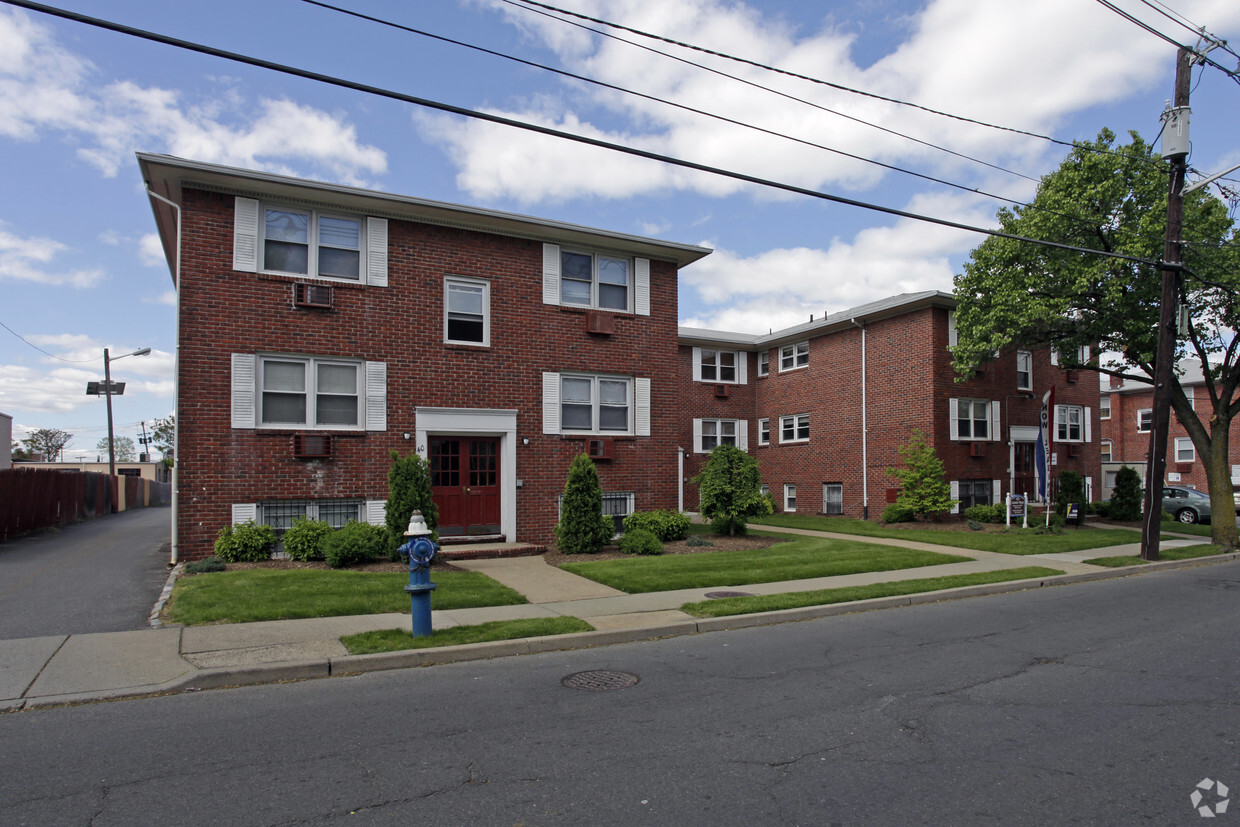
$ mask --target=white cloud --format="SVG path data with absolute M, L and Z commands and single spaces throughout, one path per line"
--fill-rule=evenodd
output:
M 34 237 L 25 238 L 0 229 L 0 281 L 11 280 L 33 282 L 51 285 L 67 285 L 81 288 L 94 286 L 105 276 L 101 269 L 87 269 L 59 271 L 49 267 L 56 255 L 68 249 L 66 245 L 52 239 Z
M 154 267 L 166 266 L 167 262 L 162 244 L 157 233 L 150 233 L 142 235 L 138 242 L 138 256 L 143 265 Z
M 180 92 L 123 81 L 93 87 L 94 67 L 54 41 L 49 31 L 21 11 L 0 12 L 0 135 L 33 141 L 49 130 L 66 132 L 81 141 L 76 155 L 110 178 L 140 150 L 163 151 L 204 161 L 306 175 L 292 166 L 307 166 L 314 172 L 345 183 L 365 185 L 367 177 L 386 172 L 386 154 L 376 147 L 360 143 L 355 129 L 342 115 L 332 114 L 288 100 L 264 99 L 254 104 L 232 89 L 199 103 L 186 102 Z
M 153 297 L 142 298 L 142 302 L 149 304 L 155 304 L 176 307 L 176 291 L 170 290 Z
M 142 347 L 131 343 L 108 346 L 84 334 L 59 334 L 27 334 L 24 339 L 57 357 L 42 357 L 38 365 L 22 364 L 0 365 L 0 410 L 60 414 L 86 408 L 98 403 L 98 398 L 85 395 L 86 383 L 103 379 L 103 347 L 110 346 L 113 380 L 126 382 L 125 398 L 130 401 L 145 396 L 172 398 L 174 354 L 154 349 L 150 355 L 116 358 Z

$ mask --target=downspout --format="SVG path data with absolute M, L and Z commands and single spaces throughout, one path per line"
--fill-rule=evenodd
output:
M 148 186 L 147 191 L 148 196 L 171 207 L 174 212 L 176 227 L 176 249 L 174 269 L 174 286 L 176 294 L 176 309 L 174 333 L 174 419 L 173 452 L 171 475 L 171 555 L 168 567 L 174 567 L 178 564 L 179 552 L 178 508 L 179 502 L 178 482 L 179 450 L 179 427 L 181 419 L 179 412 L 179 367 L 181 303 L 180 284 L 182 246 L 181 241 L 181 213 L 180 206 L 169 199 L 154 192 Z
M 678 511 L 684 513 L 684 448 L 678 446 L 677 450 L 678 456 Z
M 866 326 L 862 323 L 858 323 L 855 318 L 850 320 L 854 325 L 861 328 L 861 385 L 862 415 L 861 436 L 862 460 L 863 510 L 863 519 L 868 519 L 868 445 L 866 363 Z

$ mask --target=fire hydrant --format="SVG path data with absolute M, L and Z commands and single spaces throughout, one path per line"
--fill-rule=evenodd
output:
M 408 539 L 398 550 L 404 562 L 410 567 L 410 583 L 403 588 L 411 597 L 412 632 L 414 637 L 429 637 L 432 633 L 431 606 L 431 593 L 437 586 L 429 581 L 429 568 L 438 547 L 430 538 L 431 534 L 420 511 L 415 510 L 411 516 L 409 526 L 404 535 Z

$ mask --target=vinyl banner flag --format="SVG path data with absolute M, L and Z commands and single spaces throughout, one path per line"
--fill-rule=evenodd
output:
M 1051 448 L 1049 425 L 1050 413 L 1053 408 L 1053 388 L 1044 395 L 1040 413 L 1039 428 L 1035 450 L 1035 467 L 1037 478 L 1037 496 L 1040 501 L 1047 502 L 1049 493 L 1050 446 Z

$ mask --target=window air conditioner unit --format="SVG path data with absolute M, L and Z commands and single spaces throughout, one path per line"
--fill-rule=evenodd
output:
M 610 335 L 614 333 L 614 316 L 609 313 L 594 311 L 589 311 L 586 316 L 587 322 L 587 332 L 594 334 Z
M 970 445 L 970 457 L 985 457 L 985 442 L 972 442 Z
M 718 398 L 728 398 L 730 394 L 730 386 L 726 384 L 716 384 L 714 387 L 714 395 Z
M 1079 455 L 1080 451 L 1080 446 L 1073 444 L 1068 446 L 1068 456 L 1075 457 Z
M 613 456 L 613 440 L 610 438 L 598 438 L 588 440 L 588 455 L 591 459 L 600 460 L 610 460 Z
M 1066 382 L 1076 384 L 1078 379 L 1076 369 L 1067 369 L 1066 372 Z
M 331 308 L 333 304 L 333 290 L 331 286 L 297 282 L 294 286 L 294 304 L 299 307 L 320 308 Z
M 314 459 L 331 457 L 332 444 L 330 435 L 312 434 L 294 434 L 293 439 L 293 455 L 299 459 Z

